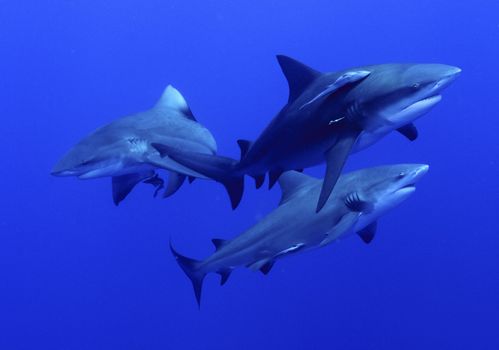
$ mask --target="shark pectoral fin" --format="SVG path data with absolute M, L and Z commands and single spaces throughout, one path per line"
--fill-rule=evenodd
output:
M 260 271 L 265 275 L 267 275 L 270 271 L 272 268 L 274 264 L 274 262 L 273 260 L 268 262 L 260 268 Z
M 304 90 L 316 79 L 321 75 L 321 73 L 296 60 L 284 55 L 277 55 L 278 62 L 286 79 L 288 83 L 289 88 L 289 92 L 288 103 L 293 102 L 297 97 L 301 95 Z
M 357 233 L 363 241 L 367 244 L 369 244 L 373 239 L 376 233 L 377 229 L 377 221 L 375 221 L 370 224 L 358 232 Z
M 174 194 L 181 186 L 185 180 L 186 176 L 173 171 L 170 171 L 168 179 L 168 183 L 165 191 L 163 194 L 163 198 L 166 198 Z
M 397 131 L 408 139 L 408 140 L 413 141 L 417 139 L 418 135 L 418 131 L 416 127 L 413 123 L 409 123 L 409 124 L 403 126 L 397 129 Z
M 344 201 L 345 205 L 352 211 L 357 212 L 371 213 L 374 208 L 374 204 L 373 203 L 363 199 L 359 193 L 357 192 L 353 192 L 349 194 L 348 194 Z
M 350 152 L 358 137 L 359 132 L 351 132 L 338 139 L 335 145 L 330 148 L 326 153 L 326 172 L 320 194 L 319 200 L 317 205 L 316 212 L 319 212 L 323 207 L 327 201 L 339 177 Z
M 128 195 L 135 186 L 135 185 L 144 180 L 153 176 L 153 171 L 145 173 L 136 173 L 117 176 L 112 177 L 112 192 L 114 204 L 117 205 Z

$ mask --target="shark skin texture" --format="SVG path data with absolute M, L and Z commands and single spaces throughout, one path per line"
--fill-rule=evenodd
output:
M 177 89 L 169 84 L 153 108 L 143 112 L 120 118 L 96 130 L 85 137 L 69 150 L 52 169 L 52 176 L 74 176 L 80 179 L 90 179 L 104 177 L 112 177 L 113 202 L 117 205 L 123 200 L 138 183 L 143 182 L 156 187 L 155 196 L 163 189 L 163 198 L 173 195 L 181 186 L 187 176 L 190 183 L 196 178 L 207 178 L 207 177 L 169 158 L 167 154 L 156 149 L 150 144 L 159 143 L 181 149 L 203 154 L 215 155 L 217 150 L 216 142 L 210 131 L 198 122 L 192 113 L 186 101 Z M 169 174 L 167 183 L 155 171 L 159 169 L 166 170 Z
M 366 148 L 375 143 L 392 131 L 397 131 L 412 142 L 417 138 L 418 132 L 413 122 L 431 110 L 442 98 L 441 92 L 457 78 L 461 71 L 458 67 L 441 64 L 381 64 L 352 68 L 336 72 L 322 73 L 286 56 L 278 55 L 278 61 L 289 84 L 289 98 L 287 103 L 268 125 L 254 142 L 243 140 L 238 141 L 242 156 L 239 161 L 225 157 L 201 154 L 170 148 L 170 156 L 184 165 L 208 177 L 221 182 L 231 179 L 234 184 L 238 184 L 237 179 L 246 175 L 254 177 L 257 189 L 263 184 L 265 175 L 269 173 L 269 189 L 273 186 L 282 172 L 290 170 L 298 170 L 325 163 L 326 170 L 321 191 L 317 196 L 316 212 L 321 210 L 332 191 L 350 154 Z M 233 199 L 244 190 L 240 188 L 232 195 Z
M 428 172 L 428 165 L 418 164 L 398 164 L 360 170 L 342 175 L 332 194 L 328 199 L 322 211 L 316 213 L 315 209 L 316 199 L 321 190 L 322 181 L 295 171 L 284 172 L 278 181 L 282 191 L 280 205 L 252 227 L 231 240 L 213 239 L 216 250 L 212 255 L 200 261 L 183 256 L 175 250 L 170 242 L 171 251 L 181 268 L 191 280 L 198 305 L 200 305 L 203 279 L 209 273 L 217 273 L 221 275 L 221 284 L 225 284 L 234 268 L 242 266 L 268 274 L 275 262 L 280 259 L 292 254 L 325 246 L 338 239 L 354 232 L 366 243 L 370 243 L 375 236 L 378 218 L 410 197 L 415 191 L 415 184 Z

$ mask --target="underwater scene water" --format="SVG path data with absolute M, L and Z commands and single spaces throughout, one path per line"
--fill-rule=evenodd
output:
M 0 79 L 2 147 L 0 213 L 0 349 L 499 349 L 499 151 L 497 110 L 499 83 L 499 1 L 472 1 L 227 1 L 132 0 L 0 1 Z

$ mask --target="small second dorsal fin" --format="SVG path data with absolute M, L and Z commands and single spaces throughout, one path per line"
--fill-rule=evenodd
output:
M 178 90 L 171 85 L 168 85 L 164 91 L 162 95 L 154 107 L 157 110 L 162 111 L 170 109 L 176 110 L 180 112 L 187 118 L 194 121 L 197 121 L 189 107 L 185 99 Z
M 289 94 L 288 103 L 293 102 L 305 89 L 308 86 L 317 78 L 322 74 L 318 71 L 294 59 L 284 55 L 277 55 L 278 62 L 288 82 L 289 90 Z

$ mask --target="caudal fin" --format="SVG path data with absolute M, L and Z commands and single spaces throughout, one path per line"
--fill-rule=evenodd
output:
M 199 308 L 200 307 L 202 287 L 203 282 L 205 275 L 207 274 L 199 270 L 199 266 L 200 262 L 196 260 L 183 256 L 176 251 L 173 247 L 170 240 L 170 248 L 176 260 L 181 268 L 185 273 L 191 281 L 193 286 L 194 291 Z
M 194 152 L 183 151 L 163 144 L 153 143 L 152 145 L 160 154 L 163 157 L 167 156 L 180 164 L 216 181 L 222 183 L 226 189 L 230 197 L 232 208 L 234 209 L 240 204 L 244 189 L 244 177 L 235 173 L 234 169 L 238 162 L 231 158 L 209 154 Z

